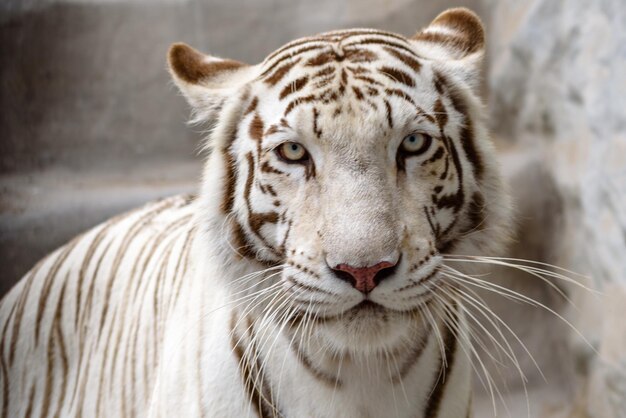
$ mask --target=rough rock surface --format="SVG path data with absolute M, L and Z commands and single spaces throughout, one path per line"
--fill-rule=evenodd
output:
M 488 82 L 493 131 L 504 141 L 542 156 L 539 160 L 554 186 L 553 192 L 561 202 L 560 209 L 544 207 L 556 227 L 543 238 L 552 244 L 541 257 L 545 260 L 591 277 L 583 283 L 602 292 L 604 296 L 598 297 L 572 286 L 564 286 L 580 309 L 565 309 L 568 318 L 584 334 L 597 353 L 571 331 L 567 344 L 578 364 L 580 383 L 569 416 L 626 417 L 626 325 L 624 321 L 626 300 L 626 32 L 626 4 L 621 0 L 570 0 L 502 1 L 486 0 L 486 6 L 490 11 L 490 67 Z M 545 191 L 545 183 L 536 183 L 536 196 Z M 523 197 L 533 199 L 532 193 Z

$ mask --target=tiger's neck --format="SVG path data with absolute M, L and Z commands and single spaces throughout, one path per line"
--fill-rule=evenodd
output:
M 169 322 L 167 337 L 151 410 L 149 417 L 184 416 L 294 417 L 305 416 L 355 418 L 390 416 L 418 418 L 456 418 L 469 416 L 471 388 L 471 364 L 466 353 L 470 352 L 465 315 L 460 304 L 453 330 L 441 323 L 423 332 L 418 332 L 402 346 L 362 355 L 346 352 L 331 352 L 326 342 L 309 337 L 310 322 L 286 322 L 279 316 L 264 317 L 262 312 L 247 312 L 246 305 L 229 303 L 234 297 L 226 289 L 218 268 L 204 269 L 199 262 L 193 279 L 184 283 L 181 292 L 187 294 Z M 191 384 L 181 384 L 180 373 L 188 373 Z M 208 260 L 205 252 L 200 250 L 196 259 Z
M 232 350 L 235 356 L 241 380 L 252 416 L 269 417 L 277 416 L 288 417 L 304 416 L 343 417 L 386 416 L 436 418 L 469 417 L 471 390 L 470 378 L 471 366 L 465 352 L 468 348 L 467 341 L 460 340 L 457 335 L 442 323 L 416 334 L 414 344 L 374 353 L 363 354 L 331 352 L 325 344 L 310 337 L 299 323 L 287 325 L 265 320 L 233 310 L 230 322 Z M 464 319 L 459 318 L 459 325 L 464 324 Z

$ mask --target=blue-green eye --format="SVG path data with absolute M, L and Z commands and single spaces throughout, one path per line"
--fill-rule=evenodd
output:
M 276 150 L 278 156 L 286 162 L 291 163 L 297 163 L 307 161 L 309 157 L 307 150 L 301 144 L 294 142 L 286 142 L 277 147 Z
M 420 133 L 414 133 L 406 136 L 403 140 L 400 146 L 399 152 L 406 155 L 417 155 L 425 152 L 429 148 L 433 138 L 428 135 Z

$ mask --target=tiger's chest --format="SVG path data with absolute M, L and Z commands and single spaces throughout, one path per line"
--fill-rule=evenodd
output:
M 441 347 L 440 337 L 435 331 L 423 341 L 423 347 L 405 352 L 381 353 L 377 356 L 357 358 L 346 355 L 326 355 L 323 348 L 290 334 L 283 328 L 266 323 L 258 324 L 244 312 L 229 308 L 229 300 L 217 286 L 204 283 L 202 291 L 189 286 L 188 305 L 171 319 L 150 417 L 172 416 L 184 412 L 184 416 L 291 417 L 363 418 L 368 417 L 455 418 L 469 416 L 471 386 L 470 381 L 471 365 L 462 347 Z M 197 327 L 182 327 L 176 324 L 197 324 Z M 305 341 L 309 348 L 303 348 Z

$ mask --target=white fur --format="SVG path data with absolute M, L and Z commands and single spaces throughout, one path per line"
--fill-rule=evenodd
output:
M 393 106 L 394 129 L 382 129 L 388 122 L 381 104 L 376 112 L 350 97 L 339 102 L 348 110 L 333 118 L 333 107 L 320 107 L 317 123 L 325 135 L 312 137 L 311 107 L 303 106 L 286 116 L 291 129 L 264 139 L 264 148 L 295 140 L 305 146 L 316 163 L 316 178 L 306 180 L 304 167 L 281 163 L 269 148 L 256 157 L 257 143 L 250 137 L 249 126 L 256 111 L 266 127 L 279 123 L 287 105 L 276 97 L 282 85 L 270 86 L 257 78 L 269 62 L 243 68 L 194 85 L 173 76 L 199 119 L 214 125 L 209 144 L 211 150 L 198 199 L 191 203 L 180 197 L 150 205 L 92 230 L 48 257 L 1 302 L 3 386 L 9 394 L 7 414 L 11 417 L 57 410 L 61 416 L 184 416 L 235 417 L 254 416 L 232 341 L 251 347 L 245 317 L 252 318 L 264 378 L 285 417 L 421 417 L 438 379 L 447 379 L 436 418 L 456 418 L 466 413 L 470 401 L 472 360 L 464 307 L 436 289 L 446 285 L 438 275 L 418 287 L 410 285 L 432 274 L 444 263 L 439 253 L 429 256 L 436 240 L 422 210 L 428 203 L 435 179 L 421 168 L 418 157 L 407 160 L 406 174 L 398 174 L 395 155 L 405 135 L 417 130 L 438 134 L 437 126 L 423 118 L 415 122 L 412 108 L 395 95 L 382 96 Z M 426 58 L 410 96 L 429 113 L 440 96 L 433 84 L 436 72 L 442 73 L 467 104 L 484 170 L 482 180 L 474 179 L 470 161 L 461 153 L 462 178 L 446 179 L 444 192 L 454 192 L 462 180 L 466 196 L 478 191 L 485 197 L 485 225 L 460 237 L 454 250 L 461 254 L 494 253 L 506 242 L 509 217 L 508 201 L 482 119 L 482 109 L 469 79 L 477 79 L 474 61 L 447 60 L 436 47 L 414 43 L 415 52 Z M 343 263 L 359 267 L 396 259 L 403 257 L 395 274 L 378 285 L 367 297 L 385 311 L 351 311 L 365 295 L 332 274 L 328 267 Z M 458 344 L 454 363 L 441 377 L 439 368 L 446 331 L 444 311 L 430 311 L 425 302 L 436 294 L 459 317 L 453 328 Z M 256 236 L 248 224 L 253 211 L 264 214 L 275 208 L 272 199 L 279 199 L 287 221 L 265 224 Z M 447 111 L 446 134 L 456 142 L 465 123 L 448 96 L 441 98 Z M 228 152 L 235 161 L 236 177 L 233 205 L 229 215 L 223 212 Z M 280 320 L 284 307 L 330 319 L 297 327 Z M 234 239 L 233 221 L 241 223 L 258 259 L 239 256 Z M 339 378 L 341 385 L 328 385 L 313 375 L 291 348 L 296 340 L 314 368 Z M 393 380 L 420 340 L 428 341 L 420 358 L 398 382 Z M 452 231 L 457 234 L 468 215 L 443 209 L 434 216 L 444 226 L 462 218 Z M 290 175 L 281 177 L 261 173 L 257 168 L 264 160 Z M 291 227 L 282 261 L 265 246 L 279 246 Z M 324 291 L 315 293 L 304 287 L 294 292 L 288 283 L 289 277 Z M 255 184 L 248 184 L 248 153 L 255 154 Z M 265 261 L 291 264 L 259 276 Z M 290 71 L 289 80 L 308 74 L 313 70 L 298 65 Z M 271 184 L 278 196 L 269 199 L 256 182 Z M 259 98 L 255 111 L 245 114 L 251 97 Z M 250 187 L 252 210 L 243 198 Z M 266 298 L 251 299 L 253 292 L 265 292 Z M 390 89 L 396 85 L 379 77 Z M 91 247 L 90 263 L 83 264 Z M 40 333 L 35 331 L 40 314 Z

